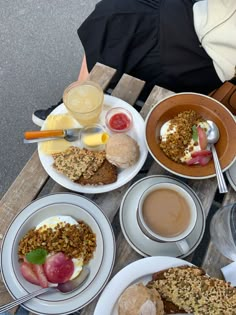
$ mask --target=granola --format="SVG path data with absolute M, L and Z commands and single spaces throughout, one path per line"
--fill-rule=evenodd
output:
M 176 162 L 181 163 L 181 158 L 185 155 L 185 151 L 191 141 L 192 137 L 192 127 L 200 122 L 206 121 L 198 113 L 192 110 L 184 111 L 180 113 L 175 117 L 171 120 L 169 126 L 167 130 L 167 136 L 165 137 L 161 136 L 161 141 L 160 146 L 164 153 L 171 159 Z M 194 143 L 193 145 L 198 145 L 198 143 Z
M 93 253 L 96 247 L 96 236 L 91 229 L 86 223 L 82 221 L 78 221 L 79 225 L 72 225 L 68 223 L 66 224 L 62 223 L 58 223 L 54 229 L 48 228 L 43 227 L 38 229 L 32 229 L 26 233 L 19 243 L 18 252 L 19 257 L 23 259 L 26 254 L 35 249 L 39 248 L 44 249 L 51 253 L 63 252 L 67 257 L 72 258 L 78 258 L 82 257 L 85 264 L 93 257 Z

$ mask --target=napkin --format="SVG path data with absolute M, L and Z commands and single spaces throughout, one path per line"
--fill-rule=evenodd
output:
M 226 281 L 231 283 L 232 286 L 236 286 L 236 261 L 222 268 L 221 269 L 222 272 Z

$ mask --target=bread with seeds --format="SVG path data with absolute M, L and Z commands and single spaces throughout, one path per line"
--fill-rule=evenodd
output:
M 164 309 L 166 314 L 177 313 L 193 313 L 196 315 L 236 315 L 236 288 L 232 287 L 229 283 L 219 279 L 210 277 L 206 275 L 203 269 L 193 266 L 183 266 L 179 267 L 174 267 L 158 272 L 153 275 L 152 280 L 147 285 L 147 287 L 156 289 L 160 294 L 164 304 Z

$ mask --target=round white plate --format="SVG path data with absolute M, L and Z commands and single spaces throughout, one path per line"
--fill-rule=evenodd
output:
M 228 179 L 233 189 L 236 191 L 236 162 L 234 162 L 234 163 L 229 169 L 226 173 Z
M 90 185 L 83 186 L 75 183 L 65 176 L 59 173 L 52 167 L 53 159 L 51 155 L 47 155 L 43 153 L 40 149 L 40 143 L 38 146 L 39 157 L 42 164 L 45 170 L 52 179 L 62 186 L 70 190 L 83 193 L 102 193 L 114 190 L 122 186 L 131 180 L 139 171 L 142 167 L 146 159 L 148 151 L 145 142 L 145 134 L 144 121 L 140 114 L 130 105 L 124 101 L 115 97 L 107 95 L 104 95 L 104 108 L 100 118 L 100 123 L 105 126 L 105 116 L 107 111 L 112 107 L 121 107 L 129 110 L 133 117 L 133 127 L 126 133 L 136 140 L 139 146 L 140 150 L 140 155 L 139 159 L 136 164 L 126 169 L 120 170 L 119 169 L 117 181 L 111 184 L 95 186 L 88 186 Z M 67 111 L 63 103 L 54 110 L 51 114 L 52 115 L 67 113 Z M 72 145 L 80 146 L 80 141 L 75 142 L 71 142 L 71 146 Z M 79 123 L 74 127 L 80 127 Z M 44 124 L 41 128 L 44 129 Z
M 102 290 L 108 281 L 114 265 L 116 248 L 114 236 L 112 228 L 108 219 L 98 206 L 87 198 L 79 195 L 68 193 L 59 193 L 57 194 L 52 194 L 36 200 L 27 206 L 14 218 L 7 231 L 3 239 L 1 261 L 2 275 L 4 283 L 9 292 L 14 299 L 18 298 L 38 289 L 38 287 L 24 280 L 19 271 L 19 264 L 17 261 L 17 251 L 18 243 L 21 238 L 28 230 L 47 217 L 60 214 L 63 215 L 70 215 L 76 219 L 84 219 L 96 231 L 97 241 L 97 247 L 93 258 L 88 265 L 91 271 L 90 275 L 83 285 L 71 293 L 63 294 L 59 292 L 42 295 L 27 302 L 22 306 L 33 313 L 49 315 L 50 314 L 70 314 L 84 307 L 92 301 Z
M 152 274 L 159 271 L 173 267 L 184 265 L 193 265 L 188 262 L 177 258 L 163 256 L 150 257 L 141 259 L 134 262 L 130 264 L 117 273 L 111 280 L 106 287 L 100 297 L 95 309 L 94 315 L 118 315 L 118 308 L 117 303 L 120 296 L 125 289 L 129 286 L 133 284 L 142 282 L 145 286 L 152 278 Z
M 205 228 L 205 214 L 201 203 L 198 197 L 190 187 L 184 183 L 176 179 L 169 176 L 153 175 L 142 179 L 134 183 L 128 190 L 122 200 L 120 208 L 120 225 L 125 238 L 133 249 L 143 256 L 168 256 L 181 258 L 185 257 L 194 251 L 200 242 L 203 236 Z M 173 183 L 178 185 L 187 191 L 192 197 L 196 205 L 198 218 L 195 226 L 193 230 L 186 239 L 189 245 L 190 249 L 186 254 L 181 253 L 175 242 L 169 243 L 162 243 L 154 241 L 145 236 L 138 225 L 136 215 L 139 198 L 141 195 L 147 188 L 156 183 Z

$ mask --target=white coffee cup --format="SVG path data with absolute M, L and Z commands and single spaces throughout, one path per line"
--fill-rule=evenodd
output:
M 155 241 L 162 242 L 175 242 L 181 252 L 186 255 L 190 248 L 186 238 L 192 231 L 196 223 L 197 217 L 197 211 L 195 203 L 193 199 L 189 193 L 184 189 L 176 184 L 170 183 L 159 183 L 151 186 L 143 192 L 140 198 L 138 205 L 137 216 L 137 220 L 140 228 L 147 237 Z M 189 220 L 186 226 L 182 232 L 174 236 L 165 236 L 161 235 L 152 229 L 145 221 L 143 213 L 143 206 L 146 199 L 151 193 L 161 189 L 168 190 L 176 192 L 179 196 L 183 198 L 187 205 L 189 213 Z M 165 211 L 165 206 L 163 206 L 163 211 Z M 155 207 L 155 205 L 152 206 Z

